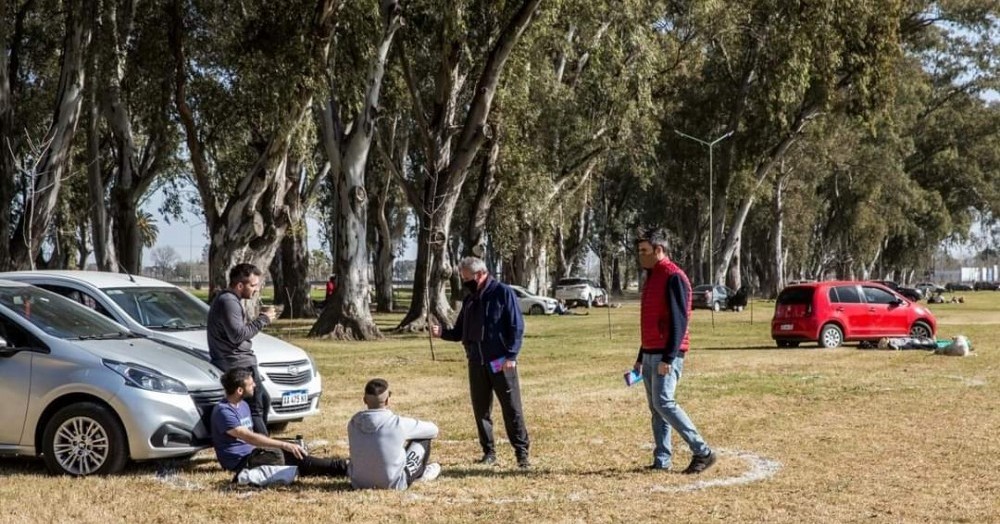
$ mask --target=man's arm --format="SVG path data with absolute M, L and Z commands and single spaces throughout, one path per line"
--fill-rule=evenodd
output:
M 238 426 L 225 431 L 228 435 L 254 446 L 259 447 L 275 448 L 283 450 L 291 454 L 300 459 L 307 455 L 307 451 L 300 446 L 287 441 L 276 440 L 263 435 L 258 434 L 243 426 Z
M 404 436 L 404 441 L 417 440 L 432 439 L 437 437 L 439 433 L 438 427 L 433 422 L 419 420 L 414 418 L 399 416 L 399 426 L 402 431 Z
M 446 329 L 442 327 L 440 337 L 444 340 L 458 342 L 462 340 L 464 322 L 465 304 L 463 301 L 463 307 L 460 309 L 459 314 L 452 328 Z
M 669 279 L 666 291 L 667 297 L 667 304 L 670 310 L 670 327 L 664 350 L 664 360 L 669 363 L 679 354 L 681 342 L 688 327 L 687 305 L 688 295 L 688 289 L 680 276 L 674 275 Z
M 504 314 L 506 318 L 502 317 L 504 333 L 504 338 L 511 341 L 511 347 L 508 348 L 506 358 L 509 360 L 516 360 L 522 344 L 524 331 L 523 316 L 516 295 L 511 288 L 503 285 Z
M 259 333 L 262 328 L 270 323 L 270 318 L 266 315 L 262 313 L 255 319 L 249 322 L 244 322 L 243 311 L 239 301 L 226 299 L 221 301 L 219 314 L 222 325 L 228 339 L 233 343 L 237 345 L 252 338 Z

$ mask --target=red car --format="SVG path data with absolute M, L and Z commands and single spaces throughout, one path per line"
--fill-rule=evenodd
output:
M 802 342 L 817 341 L 823 348 L 837 348 L 846 340 L 876 340 L 883 337 L 933 337 L 936 332 L 936 319 L 928 309 L 903 297 L 883 285 L 871 282 L 843 281 L 826 281 L 788 286 L 782 290 L 777 299 L 771 329 L 772 337 L 779 347 L 796 347 Z

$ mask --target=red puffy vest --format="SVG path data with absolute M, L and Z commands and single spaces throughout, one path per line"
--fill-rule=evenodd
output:
M 653 268 L 648 272 L 641 296 L 641 344 L 643 349 L 654 350 L 664 349 L 667 344 L 670 326 L 670 310 L 667 300 L 667 284 L 670 278 L 675 275 L 679 276 L 687 290 L 687 300 L 685 313 L 689 319 L 692 307 L 691 286 L 687 276 L 678 266 L 668 259 L 664 258 L 655 264 Z M 689 350 L 689 334 L 686 330 L 680 342 L 680 351 L 685 352 Z

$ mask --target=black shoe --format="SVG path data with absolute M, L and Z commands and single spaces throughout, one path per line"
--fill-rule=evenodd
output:
M 671 469 L 669 465 L 663 465 L 651 464 L 644 467 L 644 469 L 652 471 L 665 471 L 669 472 Z
M 529 457 L 526 455 L 517 457 L 517 464 L 518 468 L 523 469 L 531 469 L 531 463 Z
M 494 465 L 496 462 L 496 458 L 495 454 L 489 453 L 485 453 L 481 458 L 475 461 L 476 464 L 487 465 Z
M 715 464 L 717 457 L 714 453 L 710 451 L 709 454 L 702 456 L 694 456 L 690 464 L 682 473 L 685 474 L 700 474 Z

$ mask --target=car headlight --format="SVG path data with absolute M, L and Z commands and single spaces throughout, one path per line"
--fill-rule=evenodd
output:
M 126 384 L 138 388 L 158 392 L 188 395 L 188 389 L 182 382 L 157 372 L 149 368 L 132 363 L 124 363 L 106 359 L 102 361 L 105 366 L 119 374 L 126 380 Z

